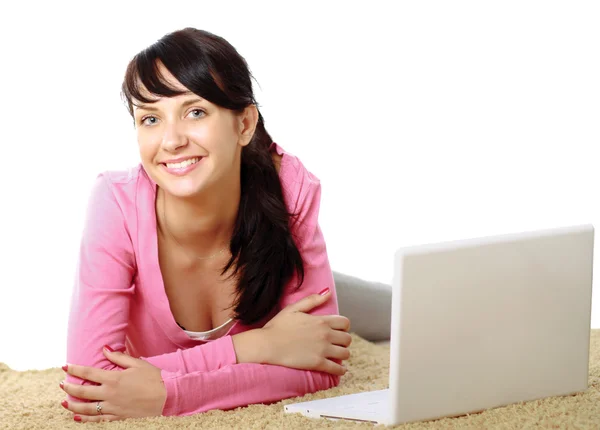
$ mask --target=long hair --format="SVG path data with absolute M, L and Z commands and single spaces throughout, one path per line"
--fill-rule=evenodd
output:
M 222 269 L 222 276 L 231 269 L 231 276 L 237 280 L 236 298 L 233 305 L 236 318 L 245 324 L 256 323 L 273 311 L 280 299 L 286 284 L 297 274 L 299 288 L 304 280 L 304 267 L 301 255 L 293 239 L 290 226 L 296 215 L 287 211 L 279 177 L 270 152 L 272 139 L 266 130 L 260 110 L 255 132 L 249 144 L 242 148 L 240 172 L 241 192 L 239 208 L 233 234 L 229 245 L 232 256 Z M 252 104 L 256 105 L 251 82 L 252 75 L 244 58 L 224 39 L 209 32 L 189 27 L 165 35 L 153 44 L 134 56 L 127 67 L 122 87 L 122 96 L 130 114 L 134 119 L 133 100 L 151 104 L 157 100 L 144 97 L 143 88 L 155 96 L 172 97 L 184 92 L 171 88 L 160 74 L 158 67 L 158 61 L 187 89 L 214 104 L 239 113 Z

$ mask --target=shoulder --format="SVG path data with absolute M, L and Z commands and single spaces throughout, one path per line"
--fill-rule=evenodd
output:
M 127 169 L 117 170 L 106 170 L 97 174 L 92 188 L 90 199 L 93 201 L 108 203 L 113 201 L 123 214 L 125 218 L 135 216 L 136 208 L 140 201 L 140 196 L 144 195 L 144 190 L 148 196 L 153 193 L 152 182 L 140 164 Z
M 291 230 L 301 246 L 309 242 L 314 235 L 314 231 L 317 226 L 319 217 L 321 196 L 321 186 L 319 178 L 310 171 L 306 167 L 298 157 L 285 151 L 277 145 L 273 143 L 272 150 L 277 152 L 281 157 L 281 167 L 279 173 L 284 198 L 287 210 L 291 215 Z
M 299 203 L 312 195 L 320 191 L 320 181 L 318 177 L 310 171 L 298 157 L 291 153 L 286 151 L 276 143 L 272 143 L 271 149 L 275 163 L 279 163 L 279 176 L 286 201 L 290 202 Z
M 128 169 L 116 170 L 106 170 L 98 173 L 96 180 L 104 182 L 112 189 L 120 193 L 130 193 L 134 191 L 139 181 L 145 176 L 147 177 L 141 163 Z

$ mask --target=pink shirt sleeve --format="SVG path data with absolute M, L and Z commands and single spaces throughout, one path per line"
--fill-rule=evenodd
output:
M 105 174 L 101 174 L 95 180 L 88 201 L 70 309 L 67 340 L 67 363 L 76 364 L 110 370 L 124 370 L 108 360 L 101 351 L 104 345 L 115 347 L 124 346 L 129 316 L 129 303 L 135 291 L 133 280 L 137 269 L 132 242 L 121 207 Z M 216 370 L 224 366 L 237 363 L 231 337 L 227 336 L 212 342 L 183 350 L 144 359 L 159 368 L 187 372 Z M 90 382 L 67 374 L 65 381 L 76 384 L 90 384 Z M 83 401 L 68 395 L 70 401 Z
M 190 415 L 214 409 L 225 410 L 256 403 L 269 403 L 318 391 L 331 388 L 339 384 L 340 377 L 322 372 L 301 370 L 272 365 L 265 365 L 250 363 L 227 365 L 215 371 L 190 373 L 162 371 L 162 375 L 167 391 L 167 397 L 163 410 L 163 415 Z M 295 282 L 290 283 L 281 301 L 282 308 L 308 295 L 317 293 L 328 286 L 332 293 L 330 299 L 322 306 L 313 310 L 311 314 L 339 314 L 333 277 L 327 255 L 325 241 L 318 223 L 321 187 L 317 180 L 309 181 L 306 177 L 302 184 L 296 210 L 299 214 L 296 221 L 292 221 L 292 230 L 295 236 L 305 263 L 305 279 L 300 289 L 295 289 Z
M 95 180 L 88 202 L 81 243 L 68 323 L 67 354 L 67 363 L 77 364 L 110 370 L 120 368 L 106 359 L 102 352 L 102 346 L 124 344 L 129 312 L 129 301 L 134 293 L 133 278 L 136 268 L 132 245 L 121 210 L 105 177 L 101 174 Z M 66 381 L 70 383 L 81 384 L 89 382 L 67 374 Z M 70 400 L 82 401 L 69 395 Z
M 319 372 L 293 369 L 279 366 L 248 363 L 243 363 L 224 367 L 218 370 L 209 372 L 196 372 L 185 374 L 162 371 L 162 375 L 167 391 L 167 397 L 163 410 L 163 416 L 185 416 L 216 409 L 226 410 L 251 404 L 261 403 L 265 404 L 277 402 L 283 399 L 299 396 L 334 387 L 339 383 L 340 377 Z

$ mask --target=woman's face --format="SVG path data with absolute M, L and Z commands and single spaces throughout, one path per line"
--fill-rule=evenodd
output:
M 162 97 L 157 102 L 133 108 L 141 161 L 147 173 L 160 187 L 174 196 L 183 197 L 190 197 L 216 184 L 223 184 L 239 175 L 239 170 L 242 147 L 249 143 L 250 137 L 244 128 L 247 122 L 243 116 L 209 102 L 191 92 L 175 97 Z M 184 90 L 189 91 L 168 72 L 164 66 L 160 65 L 161 73 L 171 86 Z

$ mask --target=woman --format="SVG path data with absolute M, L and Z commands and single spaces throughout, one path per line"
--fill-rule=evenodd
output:
M 213 409 L 229 409 L 253 403 L 266 403 L 334 387 L 345 372 L 342 362 L 349 358 L 349 318 L 339 315 L 335 286 L 318 220 L 321 187 L 318 179 L 295 157 L 273 142 L 256 107 L 247 63 L 227 41 L 210 33 L 190 28 L 168 34 L 133 58 L 127 69 L 122 90 L 137 132 L 141 164 L 131 170 L 105 172 L 97 177 L 89 200 L 69 321 L 66 378 L 61 387 L 68 395 L 62 406 L 73 412 L 75 421 L 102 421 L 161 415 L 189 415 Z

